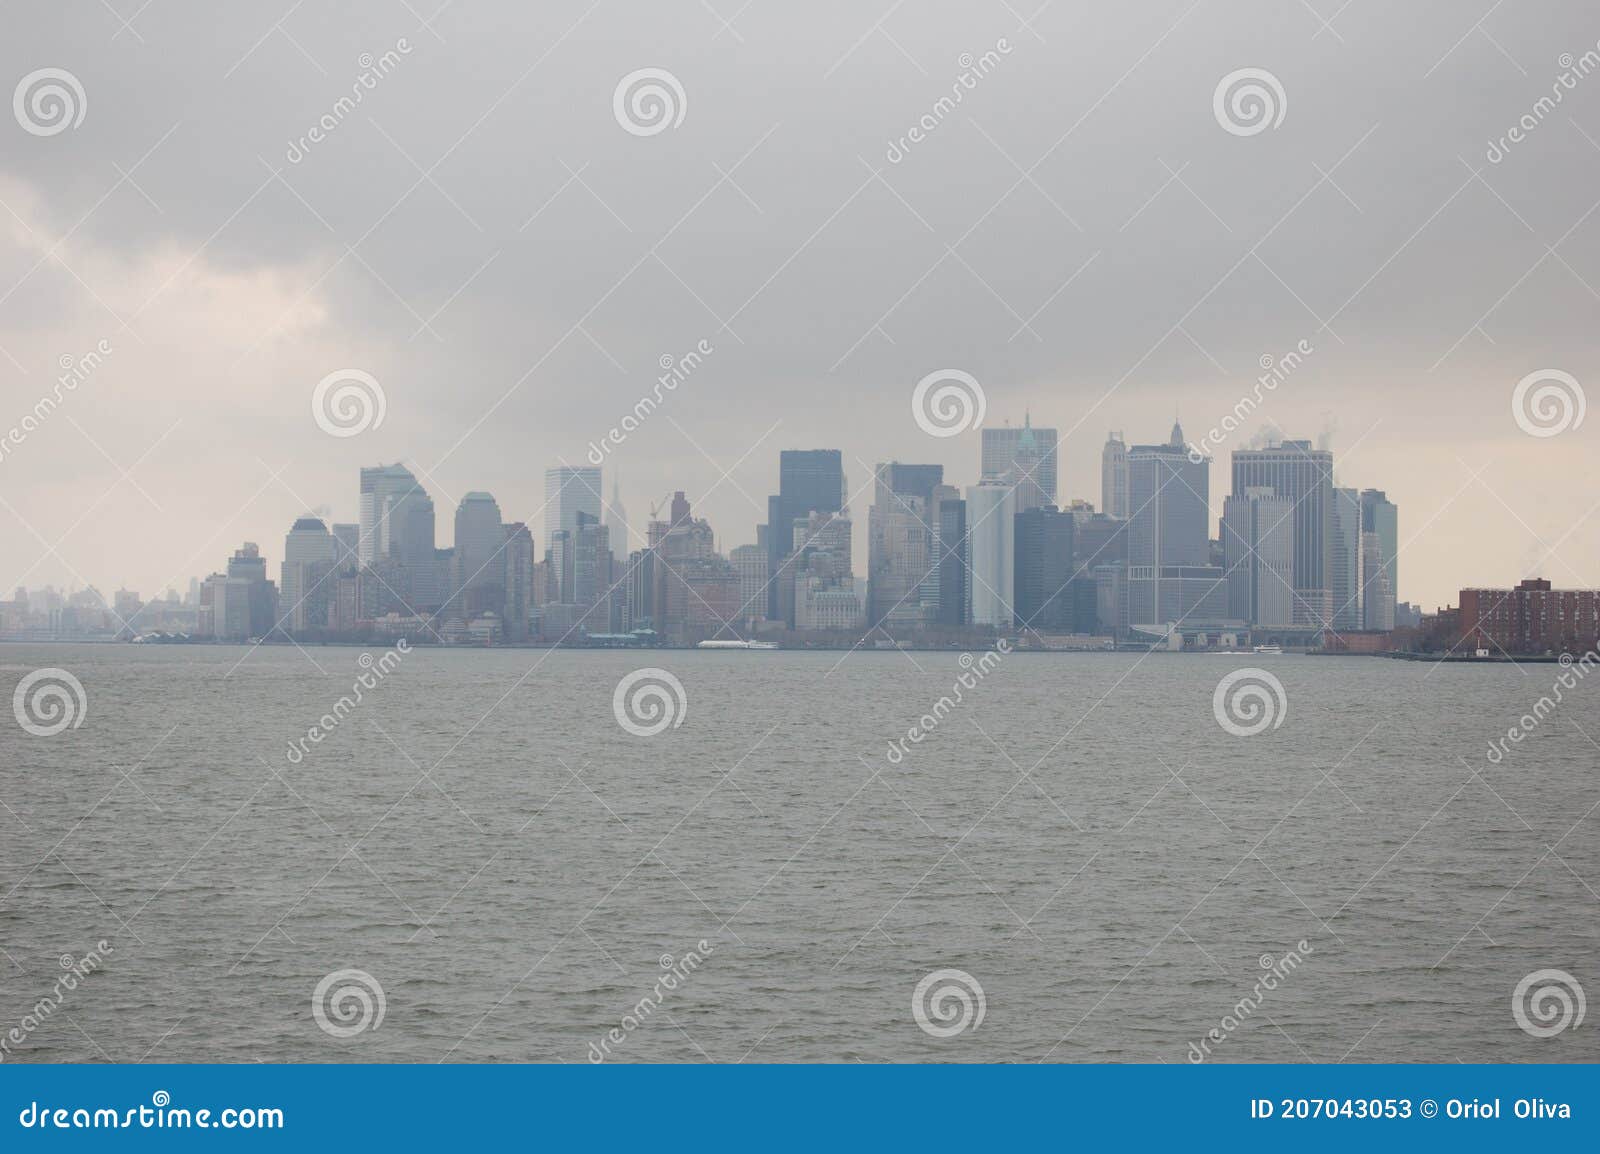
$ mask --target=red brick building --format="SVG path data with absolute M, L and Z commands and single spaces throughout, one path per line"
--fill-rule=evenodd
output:
M 1526 579 L 1513 589 L 1461 589 L 1457 649 L 1469 651 L 1481 648 L 1511 654 L 1578 653 L 1595 646 L 1600 639 L 1600 590 L 1555 590 L 1545 579 Z

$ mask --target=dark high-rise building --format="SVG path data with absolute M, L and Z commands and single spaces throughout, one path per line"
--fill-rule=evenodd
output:
M 1068 586 L 1074 571 L 1074 520 L 1071 513 L 1062 511 L 1050 504 L 1025 510 L 1015 515 L 1014 607 L 1018 626 L 1043 631 L 1070 631 L 1073 627 L 1073 608 Z
M 278 602 L 276 585 L 267 580 L 265 559 L 261 557 L 258 546 L 252 542 L 247 542 L 229 558 L 226 577 L 234 581 L 248 581 L 247 602 L 247 615 L 250 637 L 265 637 L 275 629 Z
M 793 549 L 792 527 L 795 521 L 807 519 L 811 512 L 840 512 L 844 503 L 844 481 L 841 451 L 836 449 L 785 450 L 780 453 L 780 475 L 779 494 L 769 499 L 768 522 L 769 570 L 772 575 L 779 574 Z M 786 617 L 781 613 L 779 591 L 782 581 L 774 580 L 768 587 L 768 617 L 775 620 L 786 620 L 791 629 L 794 624 L 792 615 Z
M 941 501 L 938 507 L 939 542 L 938 546 L 939 624 L 947 626 L 963 626 L 970 622 L 970 595 L 968 587 L 969 557 L 966 501 L 952 496 Z

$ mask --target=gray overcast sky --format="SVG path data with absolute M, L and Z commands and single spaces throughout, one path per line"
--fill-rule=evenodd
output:
M 1534 571 L 1565 585 L 1600 583 L 1593 461 L 1600 415 L 1553 437 L 1528 436 L 1512 416 L 1512 389 L 1531 372 L 1557 368 L 1594 387 L 1600 299 L 1600 74 L 1579 78 L 1547 112 L 1534 105 L 1600 37 L 1600 14 L 1587 2 L 1170 1 L 1147 3 L 936 2 L 556 0 L 535 5 L 428 0 L 248 5 L 16 0 L 4 7 L 0 75 L 6 93 L 36 69 L 66 69 L 83 87 L 83 121 L 49 136 L 0 116 L 0 434 L 50 392 L 61 361 L 109 341 L 105 362 L 0 461 L 0 589 L 89 583 L 153 594 L 218 568 L 241 540 L 259 541 L 275 572 L 290 521 L 309 506 L 354 521 L 359 466 L 402 459 L 426 474 L 447 545 L 455 501 L 477 488 L 541 531 L 544 467 L 574 462 L 652 387 L 659 359 L 710 342 L 707 360 L 611 457 L 631 523 L 642 527 L 650 503 L 681 487 L 729 546 L 752 541 L 784 447 L 840 447 L 856 489 L 877 460 L 939 461 L 956 484 L 977 480 L 978 434 L 933 438 L 911 418 L 911 389 L 930 371 L 957 367 L 979 379 L 992 425 L 1023 418 L 1063 430 L 1062 495 L 1099 501 L 1099 451 L 1109 429 L 1163 441 L 1176 411 L 1196 438 L 1249 388 L 1260 360 L 1307 340 L 1315 352 L 1216 453 L 1211 502 L 1220 512 L 1230 450 L 1264 425 L 1332 444 L 1341 484 L 1385 488 L 1401 508 L 1401 597 L 1435 606 L 1464 584 L 1507 583 Z M 372 373 L 387 398 L 384 423 L 353 437 L 327 436 L 311 417 L 316 382 L 344 367 Z M 1285 93 L 1282 122 L 1250 136 L 1226 132 L 1212 109 L 1218 81 L 1242 67 L 1269 70 Z M 651 136 L 625 132 L 612 108 L 619 80 L 643 67 L 669 70 L 684 90 L 682 122 Z M 947 116 L 932 111 L 964 68 L 1003 39 L 1010 48 Z M 364 66 L 404 40 L 409 49 L 348 114 L 333 111 Z M 885 152 L 927 113 L 938 123 L 895 164 Z M 1491 164 L 1485 150 L 1527 114 L 1535 126 Z M 294 162 L 285 154 L 326 114 L 338 124 Z M 871 491 L 853 499 L 860 548 Z

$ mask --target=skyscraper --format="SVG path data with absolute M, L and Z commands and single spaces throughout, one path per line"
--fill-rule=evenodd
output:
M 1373 596 L 1385 597 L 1387 602 L 1376 607 L 1374 620 L 1379 624 L 1366 624 L 1368 629 L 1387 629 L 1393 627 L 1394 608 L 1398 595 L 1398 508 L 1389 501 L 1384 491 L 1366 488 L 1360 495 L 1362 533 L 1375 535 L 1381 557 L 1379 564 L 1386 588 L 1380 591 L 1363 576 L 1364 607 L 1371 605 Z M 1384 626 L 1384 620 L 1392 623 Z
M 1026 413 L 1023 427 L 984 427 L 981 431 L 980 471 L 983 479 L 1011 474 L 1013 486 L 1024 486 L 1019 498 L 1021 507 L 1056 503 L 1059 460 L 1059 440 L 1056 428 L 1033 427 Z
M 468 619 L 489 611 L 502 614 L 505 602 L 505 572 L 504 549 L 506 537 L 499 507 L 494 498 L 486 492 L 470 492 L 462 498 L 455 515 L 455 541 L 453 553 L 455 598 L 451 604 L 452 609 Z
M 966 503 L 968 516 L 967 532 L 970 560 L 970 620 L 973 625 L 1010 629 L 1014 621 L 1015 512 L 1016 492 L 1014 486 L 989 478 L 967 489 Z
M 1336 488 L 1334 494 L 1334 524 L 1331 572 L 1333 606 L 1332 627 L 1338 630 L 1358 630 L 1364 628 L 1365 613 L 1362 584 L 1363 556 L 1362 507 L 1359 492 L 1352 488 Z
M 509 641 L 524 641 L 529 636 L 532 611 L 534 604 L 535 547 L 531 532 L 526 524 L 517 522 L 505 525 L 504 572 L 505 606 L 503 615 L 505 639 Z
M 1110 432 L 1102 453 L 1102 483 L 1101 512 L 1114 517 L 1125 518 L 1129 517 L 1129 499 L 1127 457 L 1127 448 L 1120 432 Z
M 1015 516 L 1014 598 L 1017 626 L 1044 632 L 1070 632 L 1075 624 L 1069 586 L 1074 570 L 1074 521 L 1072 513 L 1059 510 L 1051 504 L 1018 511 Z
M 559 465 L 545 470 L 545 512 L 546 543 L 547 549 L 557 531 L 575 532 L 578 525 L 577 517 L 580 512 L 587 514 L 598 524 L 602 519 L 602 471 L 599 467 Z
M 843 508 L 845 493 L 841 451 L 836 449 L 781 450 L 779 493 L 768 501 L 769 575 L 775 577 L 768 588 L 768 617 L 794 625 L 792 610 L 784 613 L 780 587 L 792 589 L 792 582 L 782 575 L 783 562 L 793 551 L 793 526 L 796 520 L 807 518 L 811 512 L 836 513 Z
M 1269 448 L 1235 450 L 1232 455 L 1232 493 L 1241 495 L 1251 488 L 1270 488 L 1279 496 L 1288 498 L 1294 505 L 1295 624 L 1308 627 L 1332 625 L 1333 599 L 1332 565 L 1334 540 L 1333 454 L 1327 450 L 1314 450 L 1308 440 L 1291 440 Z
M 1222 526 L 1222 540 L 1227 588 L 1227 617 L 1262 627 L 1288 627 L 1294 623 L 1294 561 L 1293 504 L 1288 498 L 1277 496 L 1270 487 L 1257 487 L 1225 499 Z
M 603 523 L 609 532 L 609 542 L 614 555 L 625 556 L 631 543 L 631 538 L 625 509 L 620 496 L 619 479 L 615 470 L 613 473 L 613 482 L 611 498 L 606 507 Z
M 1197 616 L 1202 619 L 1222 618 L 1227 608 L 1222 569 L 1212 567 L 1209 534 L 1209 460 L 1191 461 L 1180 425 L 1175 422 L 1166 445 L 1134 445 L 1127 453 L 1129 519 L 1127 531 L 1126 601 L 1122 609 L 1130 623 L 1152 625 Z
M 266 560 L 261 557 L 258 546 L 253 542 L 244 542 L 241 548 L 234 553 L 228 563 L 226 576 L 231 580 L 242 580 L 246 582 L 248 637 L 265 637 L 276 627 L 278 602 L 276 585 L 266 578 Z
M 285 539 L 284 558 L 281 568 L 281 597 L 282 625 L 293 635 L 304 635 L 313 630 L 325 628 L 328 623 L 328 609 L 335 585 L 333 576 L 338 557 L 339 543 L 330 535 L 324 522 L 320 518 L 304 517 L 295 521 Z
M 970 563 L 967 527 L 967 503 L 955 496 L 953 487 L 941 486 L 941 490 L 949 489 L 951 495 L 941 499 L 938 504 L 938 543 L 937 547 L 939 590 L 938 622 L 942 625 L 959 627 L 968 623 L 970 618 L 969 568 Z
M 870 624 L 893 627 L 913 627 L 925 621 L 921 591 L 923 582 L 936 573 L 937 557 L 932 553 L 937 526 L 932 497 L 944 478 L 942 465 L 879 463 L 875 470 L 874 498 L 868 518 L 868 617 Z
M 364 567 L 381 559 L 413 564 L 431 561 L 435 547 L 434 504 L 411 472 L 401 464 L 360 469 L 360 531 L 357 556 Z

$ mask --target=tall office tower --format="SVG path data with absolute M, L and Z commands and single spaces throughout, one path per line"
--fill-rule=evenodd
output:
M 523 641 L 529 636 L 534 604 L 535 546 L 530 529 L 524 522 L 505 524 L 504 573 L 505 605 L 503 614 L 504 634 L 507 641 Z
M 1360 493 L 1362 532 L 1376 534 L 1383 561 L 1382 570 L 1385 577 L 1387 604 L 1378 608 L 1376 616 L 1379 621 L 1392 620 L 1398 595 L 1398 556 L 1399 547 L 1397 506 L 1388 500 L 1384 491 L 1367 488 Z M 1363 574 L 1363 589 L 1370 594 L 1372 588 Z M 1368 625 L 1367 628 L 1392 628 L 1392 626 Z
M 1135 445 L 1126 454 L 1129 483 L 1128 561 L 1130 566 L 1207 565 L 1210 559 L 1209 538 L 1209 461 L 1191 462 L 1179 426 L 1175 425 L 1167 445 Z
M 1020 627 L 1045 632 L 1069 632 L 1073 630 L 1074 612 L 1069 586 L 1074 570 L 1074 519 L 1071 513 L 1047 504 L 1015 513 L 1014 547 L 1014 594 L 1016 623 Z
M 506 537 L 499 507 L 494 498 L 485 491 L 468 492 L 460 502 L 455 515 L 455 541 L 452 560 L 454 568 L 452 610 L 468 620 L 485 612 L 502 613 L 505 601 L 505 572 L 504 549 Z
M 792 628 L 794 624 L 792 612 L 784 614 L 781 610 L 780 588 L 792 588 L 790 576 L 783 573 L 783 562 L 791 554 L 793 546 L 792 527 L 795 521 L 806 517 L 812 512 L 838 512 L 843 508 L 845 493 L 841 451 L 836 449 L 781 450 L 779 494 L 769 499 L 768 514 L 769 575 L 774 578 L 768 589 L 768 618 L 784 621 Z
M 197 635 L 213 637 L 225 641 L 242 642 L 253 636 L 262 636 L 252 628 L 252 588 L 256 583 L 245 577 L 232 577 L 217 572 L 207 577 L 200 587 L 196 628 Z
M 1101 512 L 1113 517 L 1124 518 L 1129 517 L 1129 500 L 1127 458 L 1127 449 L 1121 432 L 1110 432 L 1102 453 L 1102 483 Z
M 747 626 L 757 620 L 764 619 L 767 604 L 768 552 L 764 543 L 740 545 L 730 552 L 730 560 L 740 575 L 741 603 L 737 621 Z
M 312 517 L 304 517 L 295 521 L 285 539 L 284 558 L 281 568 L 281 595 L 282 625 L 293 635 L 304 635 L 311 631 L 326 628 L 328 624 L 328 612 L 335 590 L 335 575 L 340 544 L 329 533 L 323 520 Z
M 953 495 L 940 500 L 937 507 L 939 536 L 938 554 L 939 600 L 938 623 L 944 626 L 959 627 L 970 623 L 969 567 L 970 563 L 967 527 L 967 503 Z M 940 487 L 954 493 L 953 487 Z
M 381 560 L 391 560 L 410 565 L 431 561 L 435 550 L 434 504 L 411 472 L 400 464 L 360 469 L 360 523 L 358 555 L 361 566 L 370 566 Z
M 1393 588 L 1390 584 L 1390 573 L 1384 547 L 1383 535 L 1378 532 L 1365 532 L 1363 536 L 1363 564 L 1362 585 L 1365 596 L 1364 629 L 1387 632 L 1394 629 L 1396 604 Z
M 873 503 L 868 512 L 868 620 L 872 626 L 912 627 L 925 621 L 921 585 L 936 569 L 937 558 L 932 551 L 935 532 L 934 491 L 942 485 L 942 465 L 915 465 L 893 462 L 876 465 Z
M 1339 630 L 1358 630 L 1364 627 L 1365 612 L 1362 586 L 1363 570 L 1362 541 L 1362 510 L 1359 492 L 1351 488 L 1336 488 L 1334 494 L 1334 523 L 1332 565 L 1333 627 Z
M 602 522 L 609 531 L 609 539 L 614 555 L 626 556 L 632 537 L 628 525 L 625 508 L 620 497 L 619 478 L 614 470 L 611 499 L 607 504 Z
M 1232 493 L 1241 494 L 1252 488 L 1269 487 L 1293 503 L 1295 595 L 1294 624 L 1306 627 L 1326 627 L 1332 623 L 1333 609 L 1332 565 L 1334 538 L 1333 454 L 1328 450 L 1314 450 L 1308 440 L 1293 440 L 1262 449 L 1232 451 Z
M 598 605 L 611 587 L 612 552 L 609 541 L 609 529 L 580 511 L 576 530 L 564 554 L 562 580 L 563 602 L 588 606 Z M 601 632 L 606 614 L 600 614 L 601 625 L 591 627 L 590 631 Z
M 692 643 L 702 639 L 738 637 L 741 608 L 742 577 L 732 563 L 714 551 L 714 535 L 706 519 L 695 519 L 681 491 L 674 497 L 671 523 L 651 525 L 651 541 L 656 581 L 653 597 L 658 620 L 655 628 L 676 644 Z
M 602 519 L 602 471 L 599 467 L 559 465 L 545 470 L 545 507 L 544 511 L 547 548 L 557 531 L 576 532 L 578 512 L 586 513 L 598 524 Z
M 1294 564 L 1293 504 L 1288 498 L 1277 496 L 1270 487 L 1255 487 L 1225 499 L 1222 524 L 1223 566 L 1227 583 L 1227 618 L 1265 627 L 1288 627 L 1294 623 Z
M 968 488 L 966 498 L 968 517 L 967 532 L 970 556 L 970 620 L 973 625 L 1010 629 L 1014 621 L 1015 508 L 1016 492 L 1014 487 L 1004 482 L 988 479 Z
M 1134 446 L 1127 452 L 1130 516 L 1127 523 L 1127 561 L 1126 588 L 1121 607 L 1132 624 L 1152 624 L 1181 619 L 1198 610 L 1191 600 L 1202 593 L 1200 569 L 1215 574 L 1220 591 L 1222 574 L 1210 565 L 1209 518 L 1209 460 L 1191 462 L 1180 426 L 1175 423 L 1168 444 Z M 1225 605 L 1225 592 L 1218 600 Z
M 352 523 L 334 523 L 331 528 L 331 534 L 335 544 L 335 568 L 342 575 L 349 575 L 359 568 L 360 525 Z
M 278 598 L 275 584 L 267 580 L 265 559 L 261 557 L 258 546 L 253 542 L 246 542 L 231 557 L 227 566 L 227 578 L 247 582 L 247 601 L 248 637 L 266 637 L 277 625 Z
M 1060 450 L 1056 428 L 1033 427 L 1026 413 L 1023 428 L 982 428 L 980 468 L 983 479 L 1012 474 L 1014 485 L 1024 486 L 1020 498 L 1024 504 L 1036 498 L 1035 504 L 1056 503 Z

